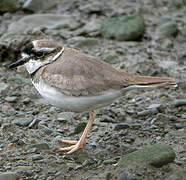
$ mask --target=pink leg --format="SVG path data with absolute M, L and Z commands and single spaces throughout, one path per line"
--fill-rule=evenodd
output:
M 70 154 L 76 151 L 80 148 L 84 148 L 83 147 L 84 144 L 89 131 L 90 131 L 91 128 L 93 123 L 96 116 L 96 115 L 95 111 L 91 110 L 93 111 L 89 111 L 89 119 L 87 124 L 81 137 L 79 141 L 63 140 L 60 141 L 64 143 L 75 144 L 69 147 L 61 148 L 58 150 L 63 151 L 68 151 L 67 154 Z

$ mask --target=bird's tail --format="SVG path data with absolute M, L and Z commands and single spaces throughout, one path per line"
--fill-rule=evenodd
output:
M 127 79 L 128 83 L 128 88 L 127 86 L 126 90 L 130 89 L 141 88 L 148 88 L 165 87 L 177 87 L 177 84 L 175 79 L 167 77 L 157 77 L 145 76 L 141 76 L 128 74 L 129 75 Z M 127 74 L 125 74 L 125 76 L 126 78 Z

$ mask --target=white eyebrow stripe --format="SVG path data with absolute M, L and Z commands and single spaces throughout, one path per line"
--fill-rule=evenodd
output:
M 41 49 L 38 48 L 39 51 L 42 51 L 40 50 L 45 51 L 52 51 L 56 48 L 39 48 Z
M 36 41 L 32 41 L 34 48 L 36 51 L 52 51 L 56 48 L 46 48 L 48 47 L 39 48 L 37 44 L 38 40 L 34 40 Z

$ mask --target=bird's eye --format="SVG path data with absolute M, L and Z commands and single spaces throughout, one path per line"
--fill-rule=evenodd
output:
M 39 51 L 37 52 L 36 53 L 36 57 L 38 58 L 42 58 L 44 56 L 44 52 Z

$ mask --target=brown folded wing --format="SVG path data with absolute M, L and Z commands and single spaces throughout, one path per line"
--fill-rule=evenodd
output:
M 45 82 L 54 87 L 58 89 L 62 92 L 68 95 L 75 96 L 85 96 L 96 95 L 100 94 L 104 91 L 114 89 L 118 90 L 129 85 L 127 85 L 128 80 L 123 75 L 120 71 L 118 71 L 111 66 L 92 56 L 88 55 L 76 50 L 69 48 L 65 48 L 64 52 L 58 60 L 46 66 L 45 67 L 42 73 L 42 76 Z

